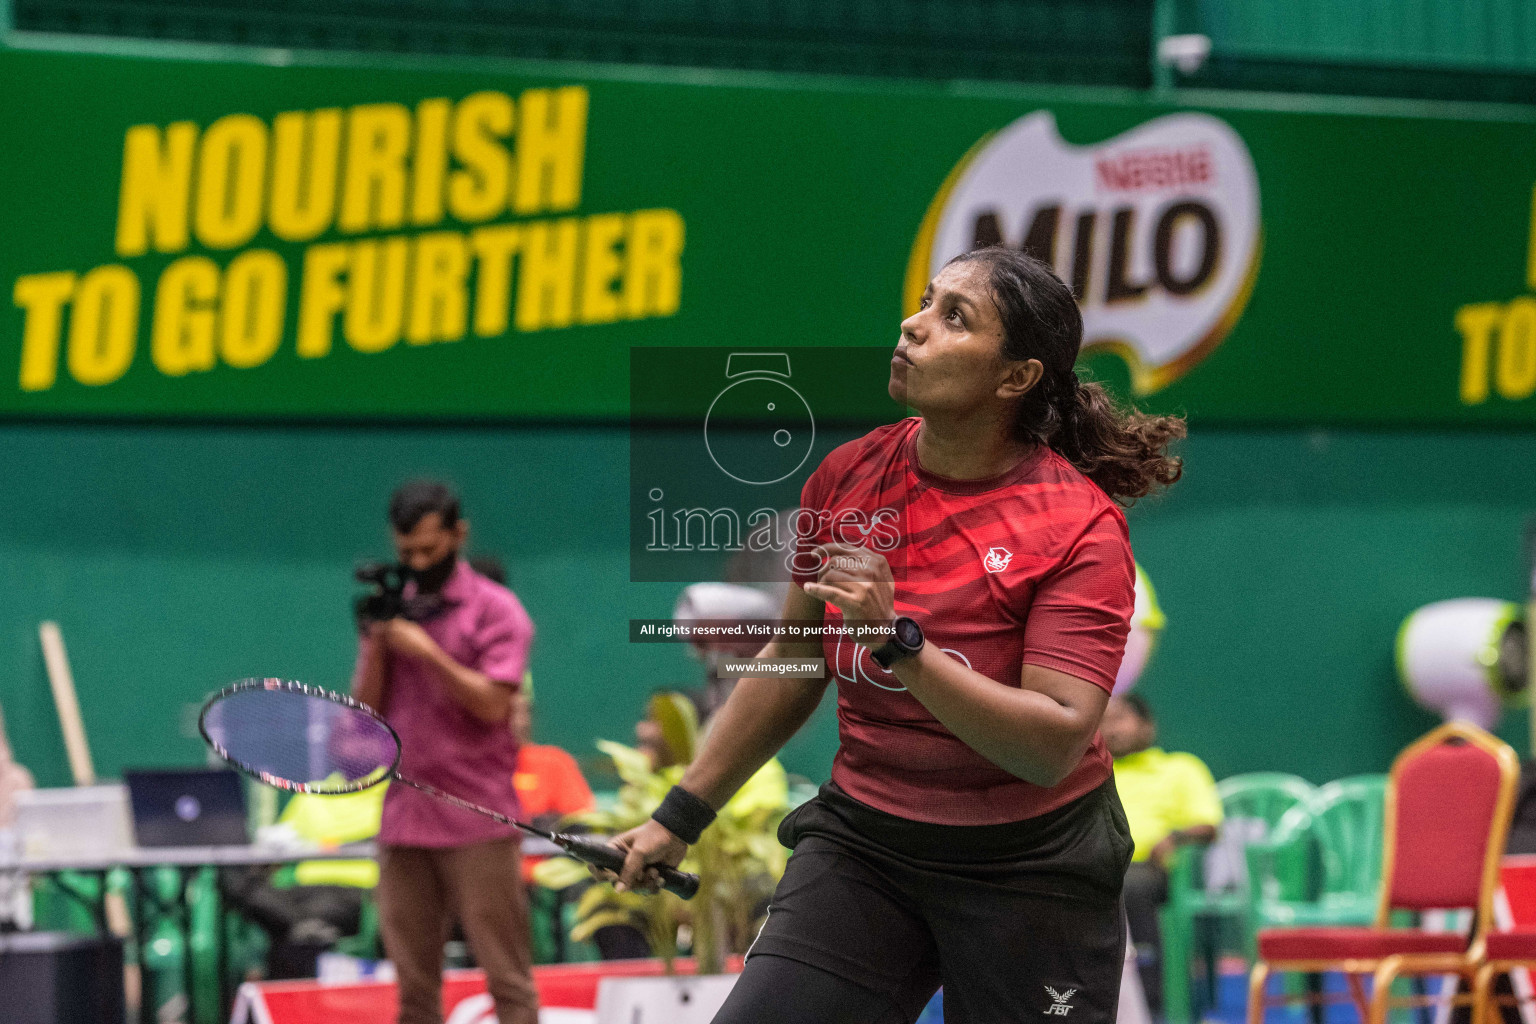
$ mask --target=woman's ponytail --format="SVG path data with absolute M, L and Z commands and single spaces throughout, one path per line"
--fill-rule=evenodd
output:
M 1149 415 L 1135 410 L 1121 411 L 1101 383 L 1078 381 L 1061 418 L 1061 428 L 1050 445 L 1115 500 L 1126 505 L 1160 487 L 1170 486 L 1182 475 L 1182 460 L 1165 452 L 1170 442 L 1185 436 L 1186 426 L 1183 418 Z
M 1004 326 L 1004 357 L 1012 360 L 1039 359 L 1045 371 L 1041 382 L 1020 400 L 1017 423 L 1020 435 L 1053 448 L 1122 506 L 1180 479 L 1183 460 L 1167 454 L 1168 443 L 1186 435 L 1186 423 L 1181 417 L 1155 416 L 1120 407 L 1100 383 L 1080 381 L 1074 368 L 1082 340 L 1082 315 L 1071 292 L 1046 264 L 1021 251 L 1001 246 L 990 246 L 955 257 L 951 262 L 979 262 L 987 267 L 992 293 Z

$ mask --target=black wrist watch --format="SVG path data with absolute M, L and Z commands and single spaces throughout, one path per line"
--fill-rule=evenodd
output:
M 923 648 L 925 641 L 921 626 L 913 619 L 906 616 L 898 616 L 893 620 L 894 636 L 880 647 L 871 650 L 870 656 L 882 669 L 889 670 L 896 661 L 916 655 Z

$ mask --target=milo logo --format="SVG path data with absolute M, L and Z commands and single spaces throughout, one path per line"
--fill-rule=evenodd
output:
M 1026 250 L 1051 265 L 1076 294 L 1084 316 L 1084 351 L 1111 350 L 1126 360 L 1136 393 L 1157 391 L 1185 373 L 1221 342 L 1241 315 L 1257 275 L 1261 246 L 1260 192 L 1253 162 L 1243 141 L 1227 123 L 1206 114 L 1184 113 L 1162 116 L 1096 145 L 1077 147 L 1062 140 L 1050 111 L 1035 111 L 978 143 L 950 173 L 924 218 L 908 266 L 904 299 L 908 313 L 915 309 L 928 280 L 951 257 L 974 248 L 999 243 Z

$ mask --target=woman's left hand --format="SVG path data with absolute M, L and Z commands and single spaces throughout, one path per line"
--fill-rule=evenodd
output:
M 885 626 L 895 617 L 895 587 L 892 572 L 884 555 L 872 549 L 835 542 L 817 546 L 815 550 L 823 558 L 817 582 L 804 584 L 803 589 L 808 595 L 832 604 L 841 611 L 844 619 L 854 623 L 863 622 Z M 890 637 L 882 633 L 868 633 L 856 637 L 857 642 L 871 649 L 880 647 Z

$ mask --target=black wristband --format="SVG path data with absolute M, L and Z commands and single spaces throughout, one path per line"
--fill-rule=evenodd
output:
M 689 845 L 697 843 L 703 830 L 715 819 L 716 813 L 704 800 L 679 786 L 673 785 L 651 817 Z

